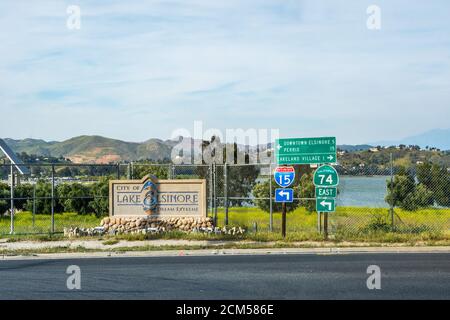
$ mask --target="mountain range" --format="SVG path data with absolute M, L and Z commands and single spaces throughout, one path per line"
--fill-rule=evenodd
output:
M 55 141 L 47 141 L 39 139 L 28 139 L 18 140 L 6 138 L 5 142 L 17 153 L 25 152 L 31 154 L 42 156 L 63 157 L 69 159 L 75 163 L 105 163 L 125 161 L 132 161 L 150 159 L 155 161 L 167 159 L 170 159 L 172 149 L 179 141 L 171 140 L 150 139 L 141 143 L 124 141 L 98 136 L 91 136 L 83 135 L 59 142 Z M 379 145 L 386 146 L 403 144 L 408 145 L 418 145 L 425 149 L 426 146 L 435 147 L 444 150 L 450 150 L 450 129 L 435 129 L 419 135 L 409 137 L 396 141 L 380 141 L 368 144 L 360 145 L 338 145 L 339 149 L 351 152 L 366 150 L 373 146 Z
M 141 143 L 129 142 L 98 136 L 84 136 L 75 137 L 61 142 L 52 141 L 48 142 L 40 139 L 30 139 L 16 140 L 8 138 L 4 139 L 14 152 L 19 153 L 24 152 L 41 156 L 63 157 L 69 159 L 75 163 L 104 163 L 139 160 L 145 159 L 162 160 L 166 158 L 170 158 L 171 149 L 178 142 L 170 140 L 165 141 L 157 139 L 150 139 Z
M 437 148 L 443 150 L 450 150 L 450 128 L 446 129 L 435 129 L 424 132 L 420 134 L 407 137 L 399 140 L 385 141 L 381 141 L 370 143 L 371 145 L 378 146 L 378 145 L 385 146 L 398 145 L 402 144 L 407 145 L 418 145 L 423 148 L 426 148 L 427 146 Z

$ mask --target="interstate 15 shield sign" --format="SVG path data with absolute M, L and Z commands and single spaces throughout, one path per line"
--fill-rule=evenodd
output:
M 285 188 L 291 185 L 294 181 L 295 175 L 295 171 L 294 167 L 290 166 L 288 167 L 277 167 L 274 172 L 274 178 L 276 183 L 281 187 Z

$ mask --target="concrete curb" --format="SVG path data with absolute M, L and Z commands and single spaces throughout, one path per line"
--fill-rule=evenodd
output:
M 0 260 L 34 260 L 57 259 L 76 259 L 95 258 L 148 257 L 156 257 L 205 256 L 221 256 L 244 255 L 269 255 L 292 254 L 311 254 L 328 255 L 351 254 L 359 253 L 374 254 L 397 253 L 395 254 L 408 253 L 421 253 L 425 254 L 442 253 L 446 253 L 450 254 L 450 247 L 364 247 L 342 248 L 336 247 L 334 248 L 280 248 L 244 249 L 211 249 L 189 250 L 172 250 L 150 251 L 111 252 L 68 253 L 37 254 L 26 256 L 16 255 L 18 256 L 6 255 L 0 256 Z

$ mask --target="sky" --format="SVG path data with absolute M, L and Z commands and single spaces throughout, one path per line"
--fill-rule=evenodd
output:
M 75 1 L 51 1 L 1 0 L 0 5 L 0 137 L 17 139 L 32 138 L 58 141 L 81 135 L 100 135 L 123 140 L 140 142 L 152 138 L 168 139 L 177 129 L 184 128 L 193 132 L 194 121 L 203 121 L 203 129 L 278 129 L 282 137 L 336 136 L 338 144 L 355 144 L 383 140 L 394 140 L 436 128 L 450 128 L 450 2 L 445 0 L 415 1 L 344 0 L 338 1 L 265 0 Z M 367 27 L 369 5 L 377 5 L 380 9 L 380 29 L 372 30 Z M 71 4 L 81 9 L 80 29 L 68 29 L 67 22 L 71 15 L 66 11 Z

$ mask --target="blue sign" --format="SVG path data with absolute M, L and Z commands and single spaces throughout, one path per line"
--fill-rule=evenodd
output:
M 274 177 L 275 181 L 279 186 L 284 188 L 289 186 L 294 182 L 295 174 L 295 169 L 292 167 L 277 167 L 274 173 Z
M 291 188 L 277 188 L 275 191 L 275 202 L 293 202 L 293 189 Z

